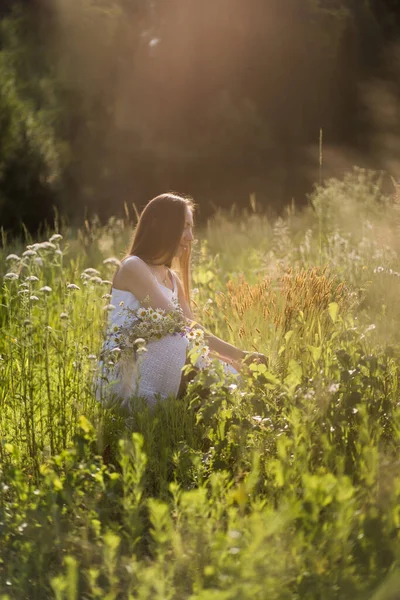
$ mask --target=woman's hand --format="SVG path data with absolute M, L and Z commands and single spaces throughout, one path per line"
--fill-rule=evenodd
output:
M 244 354 L 244 358 L 242 359 L 242 363 L 247 366 L 253 363 L 258 364 L 263 364 L 267 366 L 268 366 L 268 359 L 264 354 L 256 352 L 246 352 L 245 350 Z

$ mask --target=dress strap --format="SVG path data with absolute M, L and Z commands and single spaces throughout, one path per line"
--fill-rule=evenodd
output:
M 173 294 L 177 294 L 177 284 L 176 277 L 172 270 L 168 267 L 167 267 L 170 274 L 171 278 L 173 282 L 173 291 L 172 289 Z

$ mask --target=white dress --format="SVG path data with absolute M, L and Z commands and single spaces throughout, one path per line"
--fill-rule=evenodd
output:
M 148 342 L 146 346 L 147 351 L 142 353 L 137 361 L 131 360 L 121 360 L 113 366 L 109 366 L 107 361 L 99 363 L 100 374 L 96 386 L 96 397 L 102 402 L 108 404 L 117 399 L 123 407 L 129 408 L 129 401 L 132 396 L 145 398 L 151 406 L 158 400 L 177 395 L 179 390 L 182 374 L 182 369 L 186 361 L 188 342 L 187 337 L 177 334 L 165 336 L 158 340 Z M 107 335 L 103 347 L 103 354 L 107 354 L 118 345 L 113 338 L 112 331 L 115 326 L 126 325 L 126 315 L 121 307 L 136 310 L 141 306 L 139 300 L 130 292 L 112 288 L 112 294 L 110 302 L 114 307 L 109 316 Z M 173 275 L 174 289 L 172 290 L 157 282 L 163 293 L 168 299 L 177 301 L 177 282 Z

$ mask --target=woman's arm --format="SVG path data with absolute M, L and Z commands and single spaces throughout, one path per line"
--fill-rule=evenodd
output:
M 187 318 L 195 323 L 195 325 L 203 330 L 205 334 L 205 338 L 212 352 L 217 353 L 222 358 L 233 363 L 236 369 L 248 357 L 250 362 L 253 360 L 259 360 L 263 361 L 265 359 L 264 355 L 252 352 L 248 352 L 244 351 L 208 332 L 195 320 L 184 295 L 183 287 L 181 282 L 174 272 L 178 285 L 178 296 L 179 302 L 184 313 Z
M 151 272 L 149 267 L 140 259 L 134 256 L 131 256 L 123 261 L 114 278 L 113 287 L 125 291 L 129 291 L 138 299 L 141 304 L 144 303 L 149 307 L 162 309 L 169 312 L 175 308 L 162 292 L 159 287 L 154 276 Z

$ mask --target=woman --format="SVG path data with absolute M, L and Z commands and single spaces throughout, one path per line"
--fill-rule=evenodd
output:
M 108 331 L 103 353 L 110 356 L 115 348 L 117 358 L 114 368 L 108 360 L 101 364 L 102 372 L 98 394 L 102 400 L 118 398 L 124 407 L 129 408 L 129 399 L 135 395 L 145 398 L 151 405 L 158 399 L 177 395 L 181 384 L 182 372 L 187 356 L 188 339 L 182 335 L 167 335 L 147 343 L 146 351 L 141 353 L 137 361 L 118 360 L 118 340 L 111 334 L 122 326 L 126 309 L 135 311 L 144 306 L 171 312 L 179 304 L 187 320 L 194 321 L 190 306 L 190 277 L 189 266 L 193 233 L 193 202 L 176 194 L 162 194 L 149 202 L 143 211 L 138 222 L 130 250 L 115 275 L 113 282 L 111 304 L 116 308 L 110 313 Z M 262 360 L 264 356 L 243 351 L 207 332 L 205 337 L 211 351 L 230 364 L 240 368 L 243 360 Z M 172 262 L 177 262 L 182 281 L 171 268 Z

